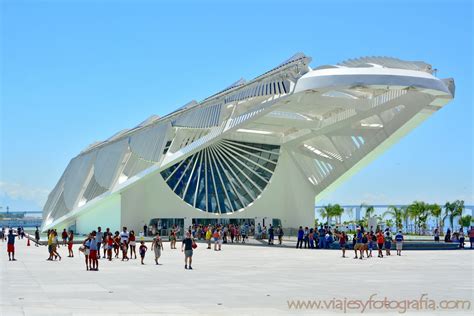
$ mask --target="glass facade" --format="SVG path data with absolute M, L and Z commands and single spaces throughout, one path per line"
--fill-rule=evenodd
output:
M 194 207 L 203 211 L 213 213 L 232 213 L 245 207 L 251 203 L 262 193 L 269 181 L 275 169 L 278 160 L 280 149 L 278 145 L 259 144 L 226 140 L 222 140 L 207 147 L 161 172 L 161 174 L 171 189 L 183 200 Z

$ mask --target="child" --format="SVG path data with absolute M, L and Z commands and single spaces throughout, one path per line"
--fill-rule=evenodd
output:
M 68 250 L 69 254 L 68 257 L 74 257 L 73 250 L 73 246 L 74 234 L 72 230 L 70 230 L 68 237 Z
M 139 248 L 139 251 L 141 259 L 141 264 L 144 265 L 144 262 L 143 262 L 147 248 L 144 243 L 144 241 L 141 241 L 140 244 L 141 244 Z
M 107 245 L 107 257 L 109 261 L 112 261 L 112 250 L 115 246 L 115 242 L 113 237 L 112 234 L 113 233 L 108 233 L 105 238 Z

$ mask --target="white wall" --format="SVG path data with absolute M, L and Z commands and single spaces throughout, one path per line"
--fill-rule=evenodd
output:
M 101 201 L 101 203 L 82 214 L 76 219 L 76 232 L 83 234 L 96 230 L 98 226 L 101 226 L 103 232 L 108 226 L 112 232 L 121 230 L 120 221 L 121 211 L 120 213 L 121 205 L 121 198 L 119 194 L 115 194 L 109 197 L 108 197 Z

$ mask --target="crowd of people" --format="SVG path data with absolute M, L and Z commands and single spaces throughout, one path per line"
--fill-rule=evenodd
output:
M 278 244 L 282 245 L 284 232 L 281 226 L 279 226 L 275 229 L 271 224 L 267 227 L 258 223 L 256 226 L 245 223 L 241 225 L 229 224 L 225 225 L 221 224 L 211 225 L 199 225 L 197 224 L 193 225 L 188 229 L 192 236 L 198 240 L 205 239 L 208 244 L 208 249 L 211 249 L 212 242 L 214 242 L 214 250 L 219 251 L 221 248 L 222 244 L 231 243 L 241 243 L 245 244 L 250 236 L 254 236 L 255 240 L 262 240 L 266 241 L 268 245 L 274 245 L 275 236 L 278 240 Z
M 376 250 L 378 258 L 386 256 L 391 256 L 392 243 L 395 243 L 396 254 L 400 257 L 403 247 L 404 237 L 401 229 L 393 236 L 389 227 L 384 230 L 370 228 L 368 231 L 362 226 L 358 226 L 355 233 L 351 237 L 343 230 L 325 225 L 319 227 L 309 228 L 300 226 L 297 232 L 297 239 L 296 248 L 321 249 L 329 249 L 333 243 L 338 243 L 342 253 L 342 257 L 346 257 L 346 250 L 352 248 L 354 252 L 354 259 L 370 258 Z M 228 243 L 247 243 L 250 236 L 269 245 L 274 245 L 275 236 L 281 246 L 284 233 L 280 225 L 276 229 L 270 224 L 268 228 L 264 225 L 250 225 L 245 223 L 241 225 L 228 224 L 202 225 L 195 224 L 189 227 L 182 236 L 180 227 L 175 225 L 170 228 L 168 235 L 171 249 L 176 249 L 177 240 L 182 238 L 181 250 L 185 256 L 185 269 L 192 269 L 192 260 L 193 250 L 198 247 L 196 241 L 206 241 L 207 249 L 222 250 L 222 245 Z M 79 251 L 84 254 L 86 270 L 91 271 L 98 271 L 102 252 L 102 258 L 107 260 L 120 259 L 124 261 L 137 258 L 137 236 L 133 230 L 128 231 L 127 227 L 113 233 L 108 227 L 103 233 L 101 226 L 90 232 L 82 242 Z M 61 246 L 67 246 L 68 252 L 68 257 L 73 258 L 75 235 L 73 231 L 64 229 L 61 233 L 60 240 L 58 232 L 54 229 L 47 230 L 47 237 L 48 261 L 62 260 L 58 250 Z M 141 264 L 145 264 L 144 260 L 148 249 L 143 236 L 152 235 L 153 239 L 150 248 L 154 255 L 155 264 L 158 265 L 164 248 L 163 240 L 155 228 L 148 232 L 145 225 L 144 231 L 140 233 L 138 249 Z M 16 261 L 14 248 L 15 238 L 25 238 L 25 232 L 22 226 L 15 230 L 2 227 L 0 234 L 0 239 L 7 242 L 7 250 L 10 261 Z M 462 228 L 457 232 L 451 234 L 450 228 L 445 235 L 445 242 L 459 242 L 460 248 L 464 248 L 465 236 Z M 37 226 L 34 235 L 35 247 L 40 245 L 40 233 Z M 472 226 L 468 233 L 471 249 L 474 244 L 474 230 Z M 435 229 L 434 234 L 435 241 L 439 242 L 439 230 Z
M 456 233 L 456 231 L 452 233 L 450 228 L 448 228 L 446 233 L 444 237 L 444 241 L 449 243 L 450 242 L 459 243 L 459 247 L 461 248 L 465 248 L 465 238 L 464 229 L 461 227 Z M 474 231 L 471 226 L 471 228 L 468 232 L 469 239 L 471 244 L 471 248 L 474 241 Z M 434 232 L 434 239 L 437 243 L 438 242 L 440 241 L 439 234 L 439 230 L 437 227 Z

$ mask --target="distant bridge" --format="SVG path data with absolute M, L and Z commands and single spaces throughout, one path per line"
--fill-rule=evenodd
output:
M 36 226 L 40 227 L 42 223 L 42 219 L 38 218 L 40 219 L 12 219 L 0 220 L 0 227 L 20 227 L 18 226 L 27 227 L 36 227 Z
M 12 211 L 0 210 L 0 213 L 17 214 L 41 214 L 44 212 L 40 211 Z

